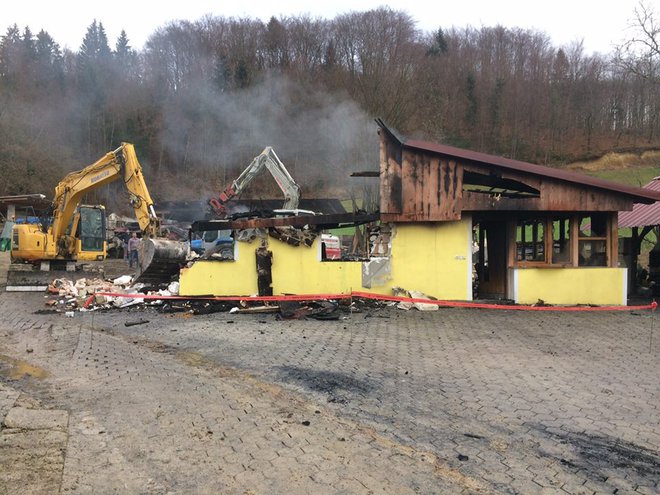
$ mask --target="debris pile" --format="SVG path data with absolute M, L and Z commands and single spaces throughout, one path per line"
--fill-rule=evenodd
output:
M 150 291 L 145 289 L 145 284 L 139 283 L 133 283 L 133 276 L 125 275 L 111 280 L 107 280 L 100 278 L 82 278 L 75 281 L 65 278 L 56 278 L 48 285 L 46 306 L 53 312 L 61 312 L 71 317 L 74 310 L 84 311 L 115 308 L 124 308 L 145 302 L 144 294 L 167 296 L 179 295 L 179 282 L 171 282 L 166 289 L 161 289 L 157 291 Z M 119 296 L 112 296 L 103 294 L 116 294 Z
M 278 319 L 305 319 L 310 318 L 320 320 L 339 320 L 351 309 L 349 305 L 345 304 L 340 304 L 340 302 L 331 300 L 324 300 L 322 301 L 316 301 L 308 302 L 303 304 L 295 302 L 280 302 L 280 311 L 278 315 Z
M 374 311 L 388 307 L 396 306 L 403 309 L 416 308 L 422 310 L 437 309 L 437 306 L 429 303 L 417 303 L 382 301 L 366 298 L 347 298 L 308 300 L 264 300 L 257 297 L 246 297 L 231 299 L 170 297 L 179 295 L 179 282 L 172 282 L 165 288 L 154 290 L 142 283 L 133 283 L 133 277 L 125 275 L 111 280 L 99 278 L 82 278 L 75 281 L 64 278 L 54 279 L 48 286 L 46 298 L 47 309 L 38 310 L 37 313 L 62 313 L 66 316 L 73 317 L 76 311 L 93 311 L 106 309 L 120 309 L 137 305 L 152 306 L 164 313 L 185 313 L 189 315 L 199 315 L 220 312 L 247 314 L 274 314 L 276 320 L 346 320 L 350 314 L 365 313 L 365 318 L 374 316 Z M 396 288 L 394 294 L 417 298 L 429 299 L 422 292 L 408 291 Z
M 48 286 L 47 290 L 48 298 L 46 305 L 57 311 L 67 312 L 73 309 L 83 307 L 88 297 L 97 292 L 107 292 L 115 289 L 112 283 L 101 278 L 88 279 L 84 278 L 74 281 L 64 278 L 56 278 Z

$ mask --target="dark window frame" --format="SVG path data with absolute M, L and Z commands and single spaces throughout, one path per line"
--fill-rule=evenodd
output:
M 557 212 L 538 214 L 531 212 L 527 215 L 519 215 L 509 223 L 509 267 L 516 268 L 534 267 L 543 268 L 553 268 L 564 267 L 568 268 L 611 267 L 617 267 L 618 261 L 617 218 L 617 212 L 590 212 L 568 213 Z M 522 224 L 535 222 L 544 224 L 544 260 L 529 260 L 519 259 L 520 255 L 519 245 L 522 244 L 524 250 L 529 243 L 525 243 L 524 239 L 518 240 L 518 228 Z M 569 251 L 568 260 L 555 261 L 555 242 L 553 230 L 554 222 L 569 220 L 568 237 L 565 241 L 569 244 Z M 579 259 L 581 243 L 592 242 L 605 243 L 605 253 L 598 252 L 599 258 L 590 264 Z M 604 235 L 581 235 L 580 224 L 585 217 L 602 216 L 600 220 L 604 220 Z M 535 240 L 532 244 L 538 244 L 542 241 Z

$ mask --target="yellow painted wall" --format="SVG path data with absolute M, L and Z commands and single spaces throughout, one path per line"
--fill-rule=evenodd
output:
M 396 234 L 392 242 L 392 279 L 385 288 L 379 288 L 379 293 L 391 293 L 391 287 L 398 286 L 408 290 L 416 290 L 443 300 L 471 300 L 472 296 L 470 260 L 471 240 L 471 222 L 468 217 L 460 221 L 452 222 L 401 224 L 396 224 Z
M 256 272 L 256 261 L 254 251 L 259 245 L 239 243 L 240 253 L 236 261 L 197 261 L 189 268 L 182 268 L 180 272 L 180 294 L 189 296 L 210 295 L 226 296 L 231 295 L 252 295 L 258 292 Z
M 269 238 L 268 249 L 273 253 L 272 266 L 273 294 L 292 294 L 349 293 L 353 290 L 361 290 L 361 262 L 322 262 L 318 259 L 319 255 L 318 240 L 310 247 L 303 246 L 295 247 L 275 239 Z M 237 242 L 238 256 L 237 261 L 197 261 L 189 268 L 182 269 L 180 276 L 180 295 L 253 295 L 258 293 L 255 250 L 260 246 L 259 240 L 251 243 Z
M 273 254 L 272 274 L 274 294 L 320 294 L 324 293 L 333 294 L 349 293 L 353 290 L 361 290 L 361 275 L 362 263 L 355 261 L 351 262 L 337 261 L 324 262 L 319 260 L 318 237 L 311 247 L 294 247 L 274 239 L 269 239 L 269 248 Z
M 428 223 L 397 225 L 392 243 L 391 268 L 392 279 L 382 286 L 364 290 L 362 286 L 362 262 L 323 262 L 319 260 L 318 240 L 310 247 L 293 247 L 275 239 L 269 239 L 269 248 L 273 254 L 272 277 L 274 294 L 299 294 L 344 293 L 355 291 L 390 294 L 393 286 L 420 291 L 440 299 L 471 300 L 471 283 L 468 270 L 471 245 L 471 223 L 468 218 L 458 222 Z M 251 295 L 257 293 L 255 250 L 260 244 L 256 241 L 250 244 L 238 243 L 239 255 L 237 261 L 199 261 L 181 271 L 180 282 L 180 294 L 185 295 Z
M 584 268 L 535 268 L 515 269 L 513 273 L 514 293 L 515 302 L 521 304 L 534 304 L 540 299 L 549 304 L 563 304 L 626 305 L 626 268 L 586 267 Z
M 471 221 L 467 218 L 459 222 L 396 224 L 391 251 L 391 279 L 382 286 L 366 289 L 362 287 L 362 262 L 323 262 L 319 260 L 318 240 L 312 247 L 293 247 L 275 239 L 269 239 L 269 248 L 273 254 L 272 276 L 274 294 L 336 294 L 357 291 L 385 294 L 391 294 L 394 286 L 410 290 L 416 290 L 443 300 L 470 300 L 472 290 L 470 273 Z M 512 269 L 509 274 L 509 284 L 517 304 L 534 304 L 540 299 L 549 304 L 568 304 L 626 305 L 626 268 L 585 267 L 581 268 L 536 268 Z M 237 261 L 198 261 L 190 268 L 182 269 L 180 279 L 180 294 L 185 295 L 235 295 L 248 296 L 258 293 L 255 252 L 260 242 L 238 243 L 239 255 Z

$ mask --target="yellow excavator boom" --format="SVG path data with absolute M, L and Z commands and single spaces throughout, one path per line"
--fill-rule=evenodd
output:
M 106 184 L 122 178 L 130 195 L 129 201 L 135 212 L 141 230 L 147 234 L 154 237 L 158 235 L 160 225 L 154 209 L 154 204 L 146 185 L 133 145 L 129 143 L 124 143 L 114 151 L 108 153 L 96 162 L 79 171 L 71 172 L 60 181 L 55 189 L 55 198 L 53 202 L 52 238 L 59 239 L 64 235 L 74 214 L 84 195 Z
M 102 246 L 95 245 L 93 250 L 88 250 L 82 241 L 85 216 L 98 224 L 99 230 L 104 230 L 101 221 L 104 216 L 93 217 L 92 211 L 101 207 L 83 207 L 80 203 L 86 194 L 118 179 L 122 180 L 129 194 L 129 201 L 134 210 L 139 226 L 143 233 L 142 248 L 148 255 L 149 261 L 141 260 L 137 275 L 145 278 L 149 268 L 145 263 L 155 263 L 165 260 L 159 267 L 158 277 L 163 278 L 167 275 L 172 275 L 179 263 L 185 260 L 187 249 L 182 243 L 160 239 L 160 221 L 156 214 L 153 201 L 146 185 L 141 167 L 132 144 L 123 142 L 116 150 L 107 153 L 97 161 L 81 170 L 69 173 L 56 186 L 54 199 L 51 207 L 52 219 L 49 226 L 43 227 L 32 225 L 14 225 L 13 242 L 11 253 L 12 261 L 29 261 L 33 263 L 39 261 L 64 260 L 68 261 L 100 259 L 105 257 L 105 240 L 101 239 Z M 143 246 L 148 243 L 147 249 Z

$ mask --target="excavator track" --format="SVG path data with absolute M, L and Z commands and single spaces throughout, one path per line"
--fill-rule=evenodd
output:
M 88 264 L 79 264 L 74 261 L 55 260 L 51 260 L 45 270 L 43 262 L 41 266 L 31 263 L 11 263 L 8 268 L 6 284 L 4 289 L 8 292 L 40 292 L 45 291 L 54 280 L 60 278 L 65 278 L 74 282 L 82 278 L 104 278 L 104 273 L 102 267 L 98 266 L 93 267 Z

